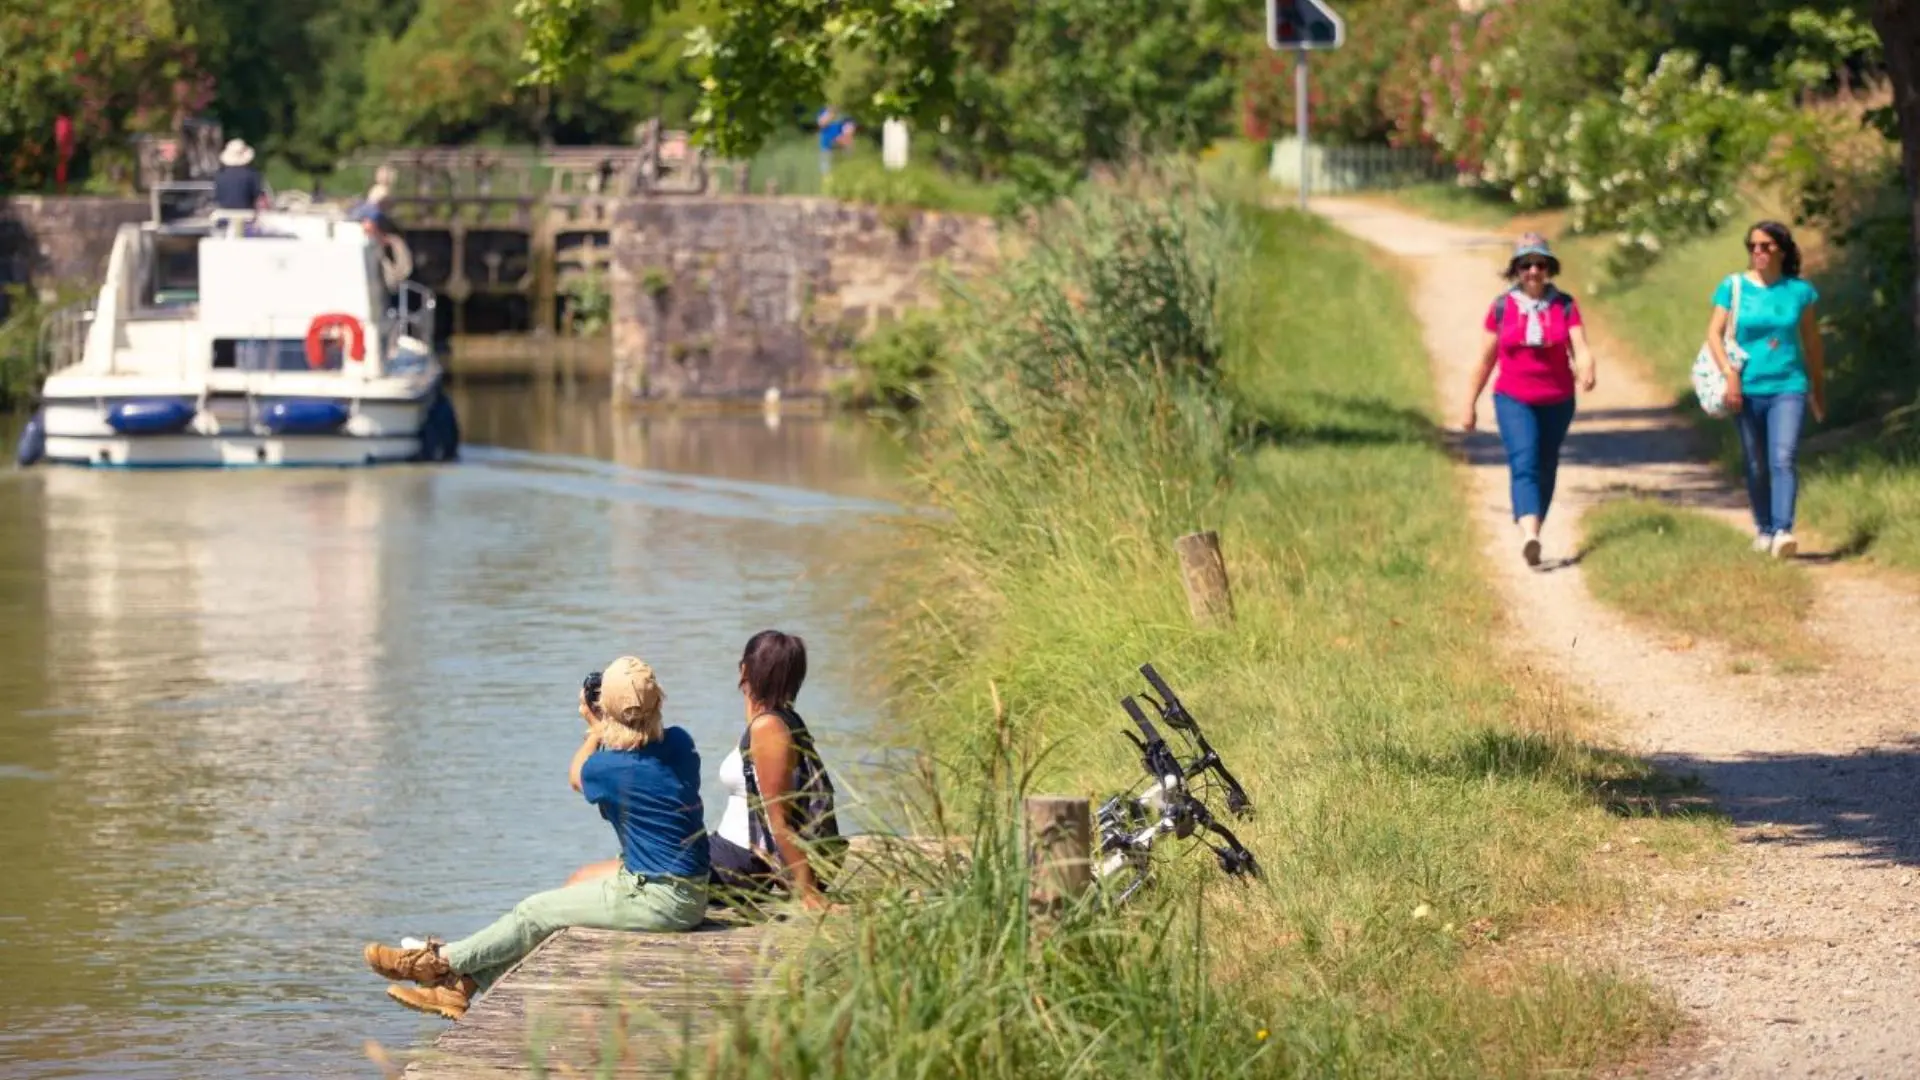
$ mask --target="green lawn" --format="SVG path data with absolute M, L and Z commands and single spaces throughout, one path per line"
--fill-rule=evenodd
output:
M 1721 642 L 1732 649 L 1743 667 L 1756 655 L 1787 671 L 1807 671 L 1819 665 L 1824 654 L 1803 625 L 1813 601 L 1813 585 L 1802 567 L 1747 550 L 1751 535 L 1701 513 L 1641 498 L 1605 502 L 1584 516 L 1583 573 L 1590 589 L 1599 598 L 1668 633 L 1670 644 L 1683 645 L 1690 640 Z

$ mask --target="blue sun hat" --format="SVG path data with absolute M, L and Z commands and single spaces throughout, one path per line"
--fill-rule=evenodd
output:
M 1538 233 L 1528 232 L 1518 238 L 1506 272 L 1509 277 L 1517 276 L 1521 260 L 1530 256 L 1536 256 L 1546 259 L 1550 276 L 1558 276 L 1561 268 L 1557 257 L 1553 254 L 1545 237 Z

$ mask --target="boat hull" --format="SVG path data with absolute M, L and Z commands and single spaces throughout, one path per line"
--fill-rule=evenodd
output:
M 420 437 L 360 437 L 333 435 L 252 436 L 248 435 L 66 436 L 48 434 L 42 463 L 122 468 L 218 468 L 318 466 L 347 467 L 414 461 L 422 455 Z
M 301 397 L 211 398 L 199 405 L 183 423 L 129 428 L 124 417 L 169 415 L 179 398 L 49 398 L 43 404 L 44 449 L 39 459 L 45 463 L 123 468 L 358 466 L 422 460 L 445 461 L 457 456 L 458 429 L 449 404 L 437 391 L 422 398 L 393 399 Z

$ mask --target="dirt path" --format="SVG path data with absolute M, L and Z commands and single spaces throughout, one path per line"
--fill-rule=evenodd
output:
M 1659 634 L 1631 624 L 1589 597 L 1574 553 L 1580 515 L 1609 491 L 1630 486 L 1708 509 L 1749 528 L 1744 501 L 1712 467 L 1694 461 L 1686 425 L 1662 405 L 1663 396 L 1599 349 L 1599 391 L 1583 399 L 1566 447 L 1546 542 L 1548 564 L 1538 572 L 1524 566 L 1508 512 L 1507 473 L 1488 402 L 1482 401 L 1479 433 L 1466 440 L 1475 514 L 1494 581 L 1507 600 L 1526 658 L 1588 689 L 1623 721 L 1620 742 L 1678 774 L 1696 773 L 1714 790 L 1735 824 L 1739 856 L 1713 890 L 1723 898 L 1702 914 L 1675 911 L 1651 900 L 1613 933 L 1607 947 L 1667 989 L 1705 1025 L 1705 1046 L 1663 1074 L 1682 1077 L 1920 1077 L 1920 820 L 1920 600 L 1817 551 L 1804 560 L 1819 585 L 1811 627 L 1833 652 L 1829 668 L 1809 676 L 1734 675 L 1714 649 L 1675 650 Z M 1375 205 L 1325 198 L 1315 209 L 1338 227 L 1408 261 L 1417 277 L 1412 303 L 1425 333 L 1443 409 L 1456 409 L 1482 339 L 1481 322 L 1512 240 L 1433 222 Z

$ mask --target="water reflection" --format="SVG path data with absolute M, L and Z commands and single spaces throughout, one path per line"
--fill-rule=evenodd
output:
M 886 471 L 862 453 L 862 428 L 797 421 L 624 419 L 553 389 L 502 388 L 461 394 L 467 436 L 482 447 L 462 466 L 319 472 L 100 472 L 54 469 L 0 475 L 0 931 L 0 1071 L 10 1076 L 366 1075 L 362 1039 L 410 1044 L 435 1024 L 394 1009 L 357 963 L 357 942 L 409 933 L 462 933 L 612 847 L 604 826 L 566 787 L 565 764 L 579 732 L 571 701 L 583 673 L 624 650 L 646 656 L 662 673 L 672 720 L 692 729 L 707 759 L 709 814 L 718 815 L 720 791 L 710 776 L 741 723 L 732 667 L 748 634 L 770 624 L 803 632 L 818 661 L 801 702 L 829 755 L 855 756 L 874 717 L 851 623 L 865 556 L 886 526 L 872 523 Z M 697 466 L 724 480 L 666 474 Z
M 613 412 L 602 395 L 560 381 L 513 387 L 475 387 L 453 392 L 464 425 L 488 432 L 490 443 L 541 453 L 595 458 L 634 468 L 774 483 L 827 492 L 885 498 L 896 489 L 904 456 L 897 445 L 868 424 L 847 419 L 823 420 L 754 411 L 720 416 L 646 416 Z

